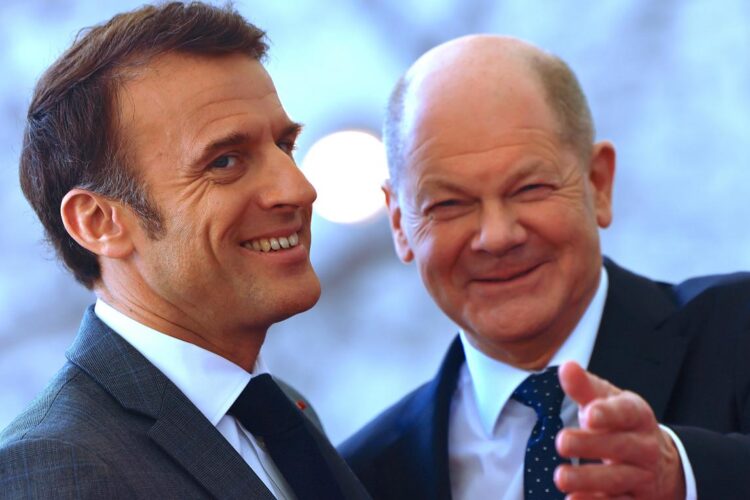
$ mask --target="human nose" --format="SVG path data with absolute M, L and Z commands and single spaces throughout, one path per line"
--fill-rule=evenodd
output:
M 290 156 L 279 150 L 271 156 L 268 169 L 269 179 L 266 188 L 261 190 L 260 203 L 263 208 L 268 209 L 287 206 L 296 207 L 310 207 L 318 195 L 314 188 L 304 175 Z
M 492 202 L 484 205 L 480 211 L 477 231 L 472 241 L 472 249 L 476 251 L 482 251 L 494 254 L 503 254 L 524 243 L 527 237 L 527 231 L 512 208 L 505 206 L 500 202 Z

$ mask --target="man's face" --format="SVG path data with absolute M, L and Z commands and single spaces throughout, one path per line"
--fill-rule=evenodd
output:
M 549 358 L 573 329 L 597 287 L 601 263 L 597 226 L 607 226 L 610 221 L 610 195 L 614 154 L 609 145 L 595 147 L 591 166 L 559 141 L 556 118 L 546 104 L 539 83 L 529 78 L 520 78 L 503 88 L 453 85 L 449 82 L 421 83 L 407 95 L 404 119 L 404 162 L 400 184 L 386 189 L 397 250 L 404 261 L 415 260 L 427 289 L 442 310 L 466 331 L 471 341 L 485 353 L 516 366 L 535 365 L 541 357 Z
M 124 142 L 134 164 L 164 220 L 164 233 L 155 239 L 139 228 L 134 228 L 135 264 L 142 289 L 132 291 L 132 301 L 180 328 L 207 335 L 210 341 L 252 331 L 264 332 L 270 324 L 312 307 L 320 295 L 320 286 L 309 260 L 311 207 L 316 194 L 291 157 L 299 128 L 285 113 L 270 78 L 260 63 L 242 54 L 207 57 L 170 54 L 154 60 L 119 92 Z

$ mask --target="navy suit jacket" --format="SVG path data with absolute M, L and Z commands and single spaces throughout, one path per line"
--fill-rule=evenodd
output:
M 243 459 L 180 390 L 128 343 L 102 323 L 90 307 L 84 317 L 78 336 L 66 354 L 68 361 L 41 395 L 0 434 L 0 498 L 101 498 L 109 500 L 123 498 L 216 498 L 273 499 L 274 497 Z M 347 498 L 369 498 L 362 486 L 322 433 L 310 423 L 308 430 L 312 434 Z
M 606 260 L 609 286 L 602 319 L 589 367 L 591 371 L 618 386 L 636 392 L 649 402 L 659 421 L 673 429 L 684 445 L 695 474 L 699 498 L 748 499 L 750 494 L 750 274 L 746 273 L 691 279 L 677 286 L 652 281 L 629 272 Z M 434 379 L 409 394 L 341 445 L 338 449 L 376 499 L 449 499 L 451 495 L 448 460 L 449 409 L 464 355 L 460 341 L 455 339 Z

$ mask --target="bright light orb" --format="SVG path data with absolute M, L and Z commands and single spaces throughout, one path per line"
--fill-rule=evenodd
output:
M 308 151 L 302 162 L 302 171 L 317 190 L 318 196 L 313 209 L 320 216 L 335 223 L 356 223 L 370 218 L 384 207 L 384 197 L 380 188 L 387 175 L 386 155 L 383 143 L 372 134 L 360 131 L 341 131 L 326 136 L 317 141 Z

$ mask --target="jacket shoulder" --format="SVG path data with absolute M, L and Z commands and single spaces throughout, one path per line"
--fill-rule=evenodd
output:
M 23 442 L 57 442 L 92 450 L 119 450 L 128 446 L 119 439 L 131 431 L 134 425 L 146 425 L 139 416 L 125 411 L 114 398 L 77 366 L 68 361 L 37 397 L 22 413 L 18 415 L 0 435 L 0 451 L 10 447 L 23 447 Z
M 0 448 L 0 489 L 4 498 L 28 498 L 33 499 L 56 498 L 133 498 L 134 494 L 104 460 L 86 448 L 55 438 L 25 438 L 2 444 Z
M 612 292 L 626 295 L 630 301 L 636 300 L 653 306 L 655 302 L 660 304 L 661 308 L 675 307 L 679 309 L 688 305 L 696 299 L 704 295 L 733 293 L 750 294 L 750 272 L 739 272 L 693 277 L 676 284 L 658 281 L 639 275 L 621 267 L 609 258 L 604 258 L 604 264 L 610 276 L 610 287 L 618 289 Z
M 97 411 L 91 411 L 92 405 L 80 404 L 101 398 L 100 391 L 88 377 L 74 365 L 66 363 L 40 395 L 0 434 L 0 489 L 4 497 L 15 498 L 132 498 L 133 494 L 106 458 L 96 452 L 96 446 L 88 446 L 98 440 L 93 436 L 107 433 L 97 429 Z
M 425 383 L 408 394 L 388 408 L 338 446 L 338 451 L 350 465 L 358 473 L 379 457 L 415 425 L 427 402 L 429 390 L 429 383 Z
M 750 295 L 750 272 L 735 272 L 735 273 L 712 275 L 690 278 L 677 285 L 674 286 L 674 291 L 679 303 L 684 305 L 705 294 L 724 295 L 728 294 L 733 295 L 739 294 L 745 296 Z
M 0 447 L 25 438 L 27 434 L 32 433 L 49 422 L 50 413 L 54 413 L 60 402 L 58 398 L 63 400 L 67 399 L 71 390 L 71 381 L 75 381 L 81 374 L 80 369 L 67 362 L 48 384 L 46 388 L 0 433 Z

